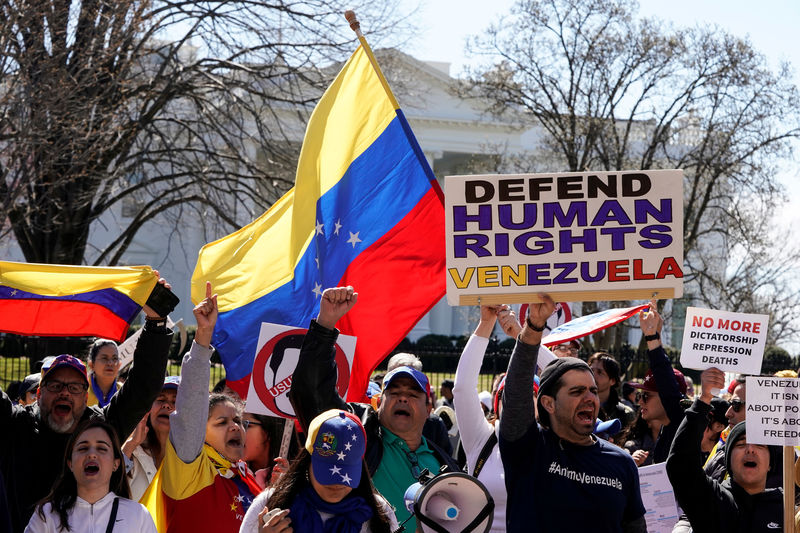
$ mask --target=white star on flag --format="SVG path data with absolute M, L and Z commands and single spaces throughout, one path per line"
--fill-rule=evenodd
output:
M 239 495 L 235 496 L 235 501 L 239 502 L 243 502 L 244 501 L 244 497 L 242 495 Z
M 350 443 L 345 443 L 345 450 L 350 451 L 352 444 Z
M 321 296 L 323 292 L 321 289 L 321 284 L 317 283 L 315 283 L 315 286 L 313 290 L 312 291 L 316 296 L 317 297 L 321 297 Z
M 319 269 L 319 258 L 317 257 L 315 257 L 315 261 L 317 269 Z
M 349 431 L 352 431 L 354 428 L 354 426 L 352 425 L 348 425 L 346 426 Z
M 10 294 L 11 296 L 15 296 L 18 292 L 15 288 Z
M 340 474 L 341 469 L 337 466 L 334 465 L 330 470 L 332 474 Z
M 351 232 L 347 232 L 350 234 L 350 238 L 346 241 L 347 243 L 352 244 L 353 248 L 355 248 L 355 246 L 358 242 L 362 242 L 362 240 L 358 237 L 360 232 L 356 232 L 355 234 Z
M 346 456 L 347 455 L 343 452 L 339 452 L 337 455 L 337 459 L 343 461 L 345 460 Z
M 335 224 L 334 235 L 338 235 L 339 234 L 339 230 L 342 226 L 340 223 L 340 219 L 337 219 L 336 223 Z
M 357 439 L 357 435 L 355 434 L 353 434 L 351 440 L 356 441 Z
M 350 485 L 351 480 L 350 476 L 346 474 L 342 476 L 342 482 L 347 484 Z
M 323 224 L 318 221 L 316 222 L 315 231 L 316 231 L 315 235 L 320 235 L 320 234 L 324 235 L 323 226 Z

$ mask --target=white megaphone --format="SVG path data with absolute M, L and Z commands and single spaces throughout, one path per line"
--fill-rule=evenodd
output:
M 419 481 L 408 488 L 404 497 L 406 508 L 416 516 L 420 530 L 424 533 L 485 533 L 489 531 L 493 520 L 494 504 L 493 499 L 483 484 L 478 479 L 461 472 L 444 473 L 434 476 L 424 470 Z M 402 526 L 398 531 L 405 530 Z

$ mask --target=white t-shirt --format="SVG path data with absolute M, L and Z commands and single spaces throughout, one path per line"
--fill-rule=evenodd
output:
M 75 504 L 68 514 L 69 525 L 72 532 L 89 533 L 105 533 L 107 528 L 114 500 L 116 496 L 112 491 L 92 505 L 78 496 Z M 150 515 L 144 506 L 131 500 L 120 497 L 113 533 L 157 533 L 155 525 Z M 61 533 L 59 514 L 52 509 L 51 504 L 47 503 L 44 507 L 44 519 L 35 511 L 24 531 L 26 533 Z

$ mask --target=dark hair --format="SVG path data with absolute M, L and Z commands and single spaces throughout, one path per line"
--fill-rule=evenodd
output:
M 72 453 L 79 437 L 89 429 L 99 428 L 105 431 L 110 438 L 115 460 L 119 459 L 119 467 L 112 472 L 109 484 L 109 490 L 118 496 L 130 499 L 130 491 L 125 470 L 125 466 L 119 441 L 115 429 L 107 422 L 99 418 L 91 418 L 81 423 L 71 435 L 66 447 L 60 475 L 56 480 L 49 494 L 37 504 L 37 512 L 42 519 L 46 519 L 44 512 L 44 505 L 49 502 L 53 510 L 59 515 L 60 523 L 59 529 L 71 531 L 68 520 L 68 513 L 74 507 L 77 497 L 77 483 L 69 465 Z
M 226 378 L 221 378 L 215 385 L 212 389 L 213 394 L 214 393 L 223 393 L 227 385 Z
M 243 409 L 243 405 L 241 401 L 229 395 L 222 393 L 212 392 L 209 396 L 209 416 L 212 409 L 216 406 L 222 403 L 227 402 L 232 403 L 241 416 Z
M 114 340 L 104 339 L 100 338 L 95 340 L 90 346 L 89 351 L 89 361 L 94 363 L 100 349 L 105 346 L 111 345 L 115 347 L 118 352 L 118 345 Z
M 619 392 L 619 388 L 621 380 L 621 368 L 617 360 L 612 355 L 605 352 L 596 352 L 588 359 L 587 363 L 590 367 L 594 361 L 598 361 L 602 364 L 603 368 L 608 375 L 610 379 L 615 381 L 615 383 L 610 389 L 609 394 L 608 403 L 615 406 L 620 401 Z
M 269 479 L 271 474 L 271 470 L 274 460 L 278 455 L 284 427 L 285 423 L 293 424 L 293 420 L 283 421 L 286 420 L 277 417 L 251 413 L 245 413 L 257 420 L 265 434 L 267 442 L 269 443 L 266 463 L 268 471 L 267 474 L 267 479 Z M 251 470 L 256 470 L 251 465 Z
M 270 509 L 278 508 L 285 509 L 290 508 L 294 500 L 303 489 L 311 485 L 309 481 L 311 461 L 311 456 L 307 450 L 303 448 L 288 470 L 280 479 L 274 488 L 274 492 L 267 501 L 266 507 Z M 362 458 L 362 468 L 360 484 L 352 489 L 351 495 L 362 496 L 373 512 L 369 525 L 371 533 L 391 533 L 388 517 L 379 505 L 376 497 L 377 493 L 372 483 L 366 464 Z

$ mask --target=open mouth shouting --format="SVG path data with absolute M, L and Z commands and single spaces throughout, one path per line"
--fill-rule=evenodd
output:
M 84 471 L 84 475 L 88 477 L 92 477 L 98 475 L 100 471 L 100 465 L 95 461 L 89 461 L 84 464 L 83 471 Z
M 593 405 L 586 405 L 579 408 L 576 413 L 576 418 L 578 422 L 583 425 L 587 425 L 593 427 L 595 423 L 596 413 Z

